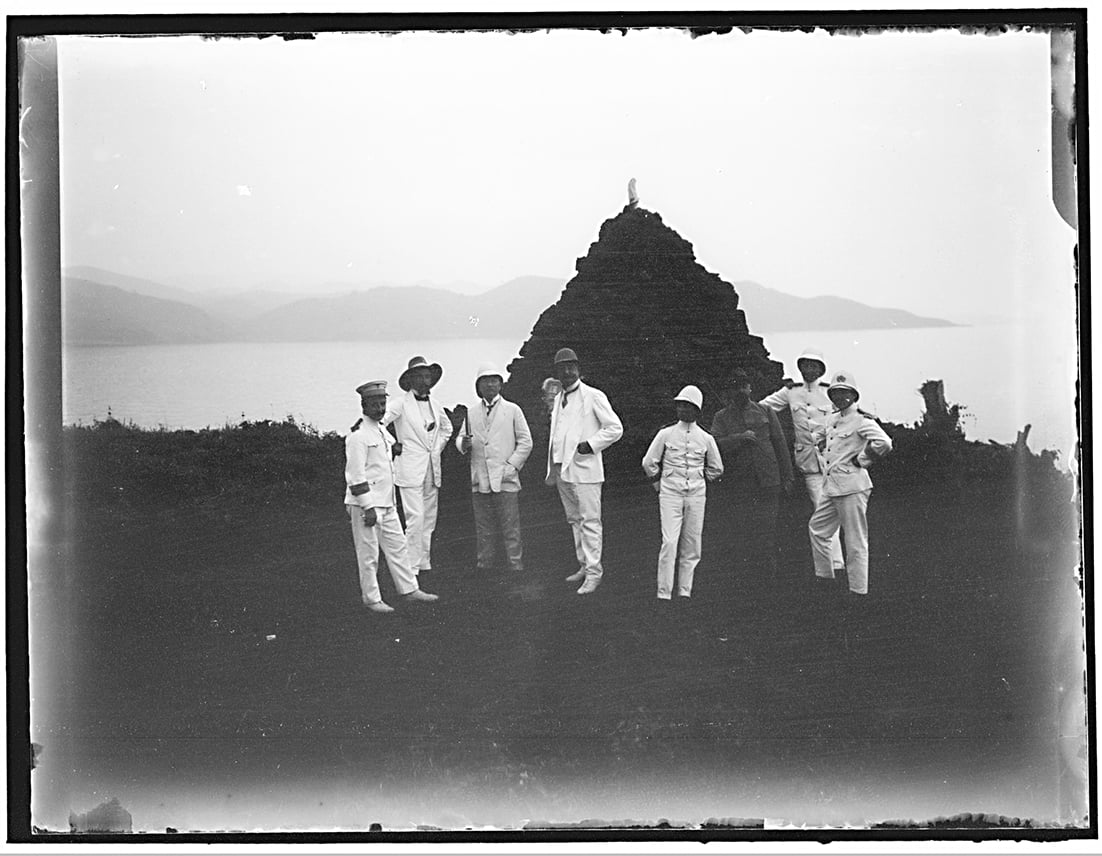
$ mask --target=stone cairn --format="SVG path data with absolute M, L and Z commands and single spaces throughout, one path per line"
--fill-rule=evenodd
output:
M 692 245 L 663 223 L 659 214 L 630 204 L 601 226 L 599 238 L 576 264 L 577 275 L 567 284 L 559 300 L 542 313 L 516 359 L 511 362 L 505 396 L 521 405 L 533 430 L 535 446 L 526 475 L 532 481 L 544 475 L 549 416 L 541 386 L 554 373 L 553 359 L 558 348 L 571 347 L 578 353 L 584 380 L 604 391 L 625 425 L 624 438 L 605 454 L 606 474 L 610 482 L 642 479 L 640 461 L 656 431 L 674 420 L 672 399 L 685 384 L 697 384 L 706 395 L 701 425 L 709 428 L 713 414 L 723 406 L 718 393 L 735 368 L 744 368 L 753 380 L 753 394 L 758 398 L 782 386 L 783 366 L 770 358 L 761 338 L 750 334 L 734 287 L 696 262 Z

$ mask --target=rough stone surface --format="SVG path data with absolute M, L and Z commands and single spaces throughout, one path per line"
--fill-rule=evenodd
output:
M 736 367 L 743 368 L 752 376 L 755 396 L 763 396 L 782 385 L 783 366 L 770 358 L 761 338 L 750 333 L 734 287 L 698 264 L 691 244 L 662 222 L 660 214 L 630 205 L 603 224 L 587 255 L 576 262 L 577 275 L 567 284 L 559 300 L 542 313 L 518 356 L 509 366 L 510 378 L 504 394 L 521 405 L 532 427 L 536 446 L 531 460 L 542 476 L 549 416 L 541 395 L 541 383 L 553 373 L 553 356 L 560 347 L 572 347 L 578 354 L 584 380 L 604 391 L 625 424 L 624 438 L 605 454 L 607 478 L 611 481 L 641 477 L 639 462 L 656 430 L 674 421 L 672 398 L 685 384 L 699 385 L 705 396 L 702 425 L 709 427 L 713 413 L 722 407 L 718 389 Z

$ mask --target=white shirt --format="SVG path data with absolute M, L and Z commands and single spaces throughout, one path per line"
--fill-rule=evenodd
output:
M 431 400 L 423 400 L 417 399 L 418 408 L 422 417 L 424 426 L 426 431 L 432 430 L 428 427 L 433 424 L 435 418 L 431 404 Z

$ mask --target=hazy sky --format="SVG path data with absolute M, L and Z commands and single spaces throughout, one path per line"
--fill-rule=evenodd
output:
M 478 292 L 525 273 L 569 278 L 605 220 L 624 206 L 628 179 L 636 177 L 642 204 L 693 243 L 699 262 L 729 281 L 748 279 L 803 297 L 827 293 L 959 320 L 989 313 L 1022 314 L 1049 293 L 1070 304 L 1074 233 L 1051 204 L 1049 40 L 1045 32 L 970 37 L 949 31 L 853 37 L 759 31 L 693 39 L 678 30 L 648 30 L 623 35 L 576 31 L 534 33 L 320 34 L 316 40 L 70 37 L 60 40 L 63 260 L 195 288 L 271 285 L 303 291 L 340 282 L 461 282 Z

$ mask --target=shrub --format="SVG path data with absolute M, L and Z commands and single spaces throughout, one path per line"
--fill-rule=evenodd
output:
M 322 434 L 310 426 L 300 426 L 292 420 L 247 422 L 215 429 L 190 430 L 144 429 L 110 419 L 87 426 L 66 427 L 62 435 L 70 491 L 81 498 L 111 506 L 196 499 L 230 493 L 255 496 L 285 493 L 308 496 L 330 493 L 337 496 L 343 483 L 343 439 L 335 433 Z

